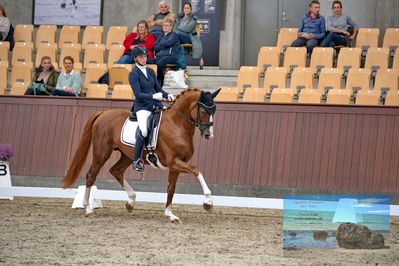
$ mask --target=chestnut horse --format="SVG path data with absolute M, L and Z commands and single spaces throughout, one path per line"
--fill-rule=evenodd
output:
M 173 222 L 179 222 L 179 218 L 172 213 L 172 202 L 179 173 L 191 173 L 196 176 L 202 187 L 205 198 L 203 205 L 205 210 L 211 211 L 213 206 L 211 193 L 199 168 L 188 163 L 194 152 L 193 139 L 195 127 L 199 128 L 202 137 L 208 139 L 213 137 L 213 115 L 216 110 L 214 99 L 220 90 L 213 93 L 201 91 L 197 89 L 188 89 L 180 93 L 169 109 L 164 110 L 160 126 L 157 146 L 154 151 L 158 159 L 157 167 L 169 170 L 166 206 L 164 214 Z M 86 189 L 83 203 L 87 216 L 93 216 L 94 212 L 89 203 L 89 198 L 91 189 L 101 168 L 109 158 L 113 150 L 119 150 L 121 155 L 117 163 L 110 168 L 110 172 L 124 188 L 129 196 L 126 205 L 128 212 L 132 212 L 135 202 L 136 194 L 124 177 L 125 170 L 131 165 L 133 158 L 133 147 L 122 144 L 120 139 L 122 127 L 130 112 L 122 110 L 109 110 L 94 113 L 87 121 L 77 149 L 67 174 L 63 180 L 63 188 L 69 188 L 74 184 L 84 164 L 91 145 L 93 149 L 93 160 L 90 168 L 86 176 Z

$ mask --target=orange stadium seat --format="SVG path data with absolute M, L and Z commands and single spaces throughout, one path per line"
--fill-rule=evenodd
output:
M 114 63 L 119 60 L 119 59 L 122 55 L 124 50 L 124 46 L 122 45 L 112 45 L 109 50 L 108 55 L 108 60 L 107 62 L 108 68 L 111 68 Z
M 297 39 L 298 29 L 299 28 L 280 28 L 279 35 L 278 33 L 277 45 L 281 50 L 285 50 L 286 48 L 290 47 L 293 41 Z
M 342 85 L 341 86 L 342 82 L 343 69 L 337 68 L 323 68 L 320 73 L 318 81 L 318 88 L 327 91 L 331 89 L 341 89 Z
M 110 49 L 112 45 L 123 45 L 123 42 L 126 36 L 128 27 L 126 26 L 110 26 L 107 33 L 106 45 L 106 49 Z
M 281 49 L 278 47 L 268 47 L 264 46 L 260 48 L 260 49 L 257 60 L 257 66 L 262 72 L 268 68 L 269 67 L 279 67 L 280 65 L 280 59 Z
M 30 82 L 14 82 L 12 85 L 10 92 L 10 95 L 24 95 L 24 94 L 27 89 Z
M 38 30 L 36 34 L 35 46 L 39 48 L 39 44 L 43 43 L 48 44 L 56 43 L 56 34 L 57 30 L 56 26 L 55 28 L 48 25 L 47 26 L 49 27 L 41 27 L 44 25 L 41 25 Z
M 399 106 L 399 90 L 392 90 L 388 92 L 385 101 L 385 105 L 390 106 Z
M 379 105 L 380 99 L 380 94 L 375 90 L 360 90 L 357 94 L 355 101 L 355 104 L 360 105 Z
M 104 57 L 105 49 L 105 45 L 101 44 L 102 45 L 94 44 L 89 44 L 86 49 L 85 51 L 84 58 L 84 62 L 83 67 L 86 68 L 90 65 L 89 64 L 95 63 L 96 64 L 100 64 L 104 63 Z
M 30 44 L 26 43 L 18 43 L 18 45 L 15 45 L 14 49 L 13 50 L 12 62 L 12 66 L 15 66 L 22 63 L 28 64 L 32 62 L 33 48 L 32 49 L 33 45 L 31 42 Z M 27 46 L 23 45 L 26 44 Z
M 235 87 L 221 87 L 221 90 L 217 96 L 216 95 L 215 101 L 232 101 L 234 102 L 238 100 L 239 90 L 239 88 Z
M 354 69 L 350 69 L 347 77 L 346 88 L 347 89 L 355 91 L 355 92 L 362 89 L 367 90 L 371 89 L 370 88 L 370 84 L 371 70 L 369 69 L 356 69 L 352 68 Z
M 129 72 L 126 68 L 122 67 L 113 67 L 109 69 L 109 86 L 110 88 L 114 88 L 115 85 L 120 85 L 118 84 L 125 85 L 129 85 Z
M 351 90 L 345 89 L 330 89 L 328 93 L 326 103 L 329 104 L 350 104 L 351 92 Z
M 250 87 L 246 89 L 243 95 L 243 101 L 246 102 L 265 102 L 266 98 L 266 90 L 262 88 L 254 88 Z
M 285 67 L 269 67 L 266 72 L 265 74 L 263 88 L 266 89 L 267 93 L 270 93 L 270 89 L 271 90 L 275 88 L 286 88 L 287 77 L 288 69 Z
M 270 97 L 270 103 L 292 103 L 293 101 L 294 96 L 296 92 L 294 89 L 284 88 L 277 88 L 273 90 Z
M 389 58 L 389 48 L 379 48 L 371 47 L 370 49 L 369 47 L 366 57 L 365 66 L 363 67 L 371 69 L 374 72 L 378 70 L 379 69 L 386 69 L 388 68 Z
M 296 92 L 306 88 L 310 89 L 313 88 L 314 70 L 310 68 L 302 68 L 298 67 L 294 69 L 294 70 L 291 77 L 291 81 L 290 88 L 294 90 Z
M 398 47 L 399 43 L 399 28 L 387 28 L 385 31 L 384 40 L 383 38 L 383 43 L 382 47 L 391 49 L 390 50 L 390 56 L 393 56 Z
M 103 26 L 86 26 L 86 27 L 83 34 L 82 44 L 82 48 L 85 49 L 86 49 L 87 45 L 90 44 L 102 44 L 103 30 Z
M 309 88 L 311 89 L 305 89 L 301 90 L 300 94 L 298 98 L 298 103 L 304 103 L 313 104 L 311 103 L 320 104 L 322 101 L 322 95 L 324 94 L 324 90 L 322 89 L 313 89 Z
M 33 36 L 34 26 L 31 24 L 17 24 L 15 27 L 14 33 L 13 37 L 14 37 L 15 42 L 20 42 L 33 43 Z
M 248 87 L 259 87 L 259 85 L 260 71 L 258 67 L 246 66 L 241 66 L 240 69 L 238 73 L 237 82 L 237 87 L 240 88 L 240 92 L 242 92 Z
M 362 55 L 365 56 L 368 49 L 372 47 L 378 47 L 379 34 L 380 32 L 379 28 L 360 28 L 357 35 L 356 42 L 356 47 L 362 49 Z
M 106 84 L 89 84 L 88 88 L 86 92 L 86 97 L 89 98 L 107 98 L 108 92 L 108 85 Z
M 76 26 L 64 25 L 61 30 L 59 38 L 59 48 L 63 48 L 65 43 L 70 44 L 78 44 L 79 42 L 80 26 Z
M 4 95 L 6 91 L 7 87 L 8 75 L 8 66 L 2 65 L 0 65 L 0 95 Z
M 112 98 L 117 99 L 134 99 L 134 95 L 130 85 L 115 85 L 112 92 Z
M 337 68 L 341 68 L 342 69 L 346 72 L 351 68 L 355 68 L 356 69 L 360 68 L 361 58 L 361 49 L 359 48 L 341 48 L 339 52 L 337 63 Z
M 295 67 L 299 67 L 304 68 L 306 65 L 306 56 L 307 52 L 306 47 L 288 47 L 286 50 L 284 57 L 284 62 L 283 66 L 289 69 L 290 73 Z
M 323 47 L 315 47 L 312 52 L 310 64 L 310 67 L 313 68 L 319 72 L 320 72 L 322 68 L 331 68 L 333 67 L 333 63 L 334 49 L 330 47 L 331 48 Z
M 7 66 L 9 62 L 10 47 L 10 43 L 8 42 L 0 41 L 0 61 L 3 62 L 7 62 Z

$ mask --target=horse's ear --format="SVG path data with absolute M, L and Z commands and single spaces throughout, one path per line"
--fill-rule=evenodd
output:
M 221 88 L 219 88 L 219 89 L 212 93 L 211 94 L 212 98 L 214 99 L 218 94 L 221 90 Z

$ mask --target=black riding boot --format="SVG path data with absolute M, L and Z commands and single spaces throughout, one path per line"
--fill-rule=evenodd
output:
M 141 161 L 144 145 L 144 139 L 139 132 L 138 134 L 136 134 L 135 152 L 134 156 L 133 165 L 134 170 L 139 171 L 144 171 L 144 167 Z

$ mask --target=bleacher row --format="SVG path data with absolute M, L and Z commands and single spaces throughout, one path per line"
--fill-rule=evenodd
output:
M 297 28 L 281 28 L 278 37 L 276 47 L 261 47 L 258 54 L 257 66 L 242 66 L 238 74 L 236 87 L 223 87 L 217 98 L 220 101 L 238 101 L 261 102 L 290 103 L 296 102 L 307 103 L 348 104 L 352 103 L 366 105 L 399 105 L 399 48 L 399 28 L 387 28 L 382 43 L 382 47 L 378 47 L 379 29 L 360 28 L 355 47 L 337 47 L 333 48 L 315 47 L 311 55 L 307 55 L 306 47 L 288 47 L 297 37 Z
M 48 55 L 56 69 L 63 70 L 63 66 L 62 61 L 65 56 L 73 56 L 75 63 L 73 68 L 81 74 L 83 82 L 82 86 L 87 97 L 107 97 L 108 93 L 108 89 L 112 89 L 112 97 L 119 98 L 133 98 L 133 94 L 129 86 L 123 86 L 129 84 L 128 77 L 132 65 L 127 65 L 115 64 L 122 54 L 124 49 L 123 42 L 128 32 L 128 26 L 111 26 L 106 35 L 106 42 L 103 44 L 103 26 L 86 26 L 82 35 L 80 26 L 63 26 L 59 32 L 56 25 L 40 25 L 35 34 L 34 25 L 22 25 L 18 24 L 15 28 L 14 34 L 15 44 L 14 50 L 10 52 L 10 44 L 7 42 L 0 42 L 0 94 L 6 94 L 8 88 L 11 95 L 23 95 L 32 78 L 33 69 L 40 65 L 41 58 Z M 110 83 L 109 87 L 97 82 L 100 76 L 107 72 L 108 70 L 110 74 Z M 150 65 L 156 72 L 157 65 Z

